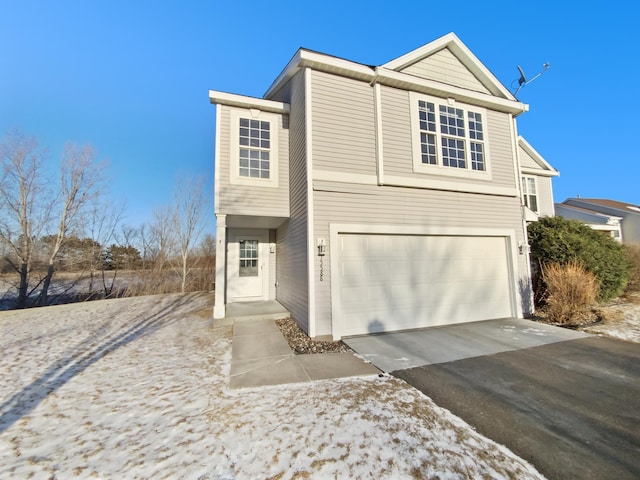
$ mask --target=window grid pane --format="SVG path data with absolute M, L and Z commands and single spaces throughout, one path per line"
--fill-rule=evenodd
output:
M 239 175 L 245 177 L 270 179 L 269 148 L 270 150 L 270 123 L 267 121 L 262 121 L 244 118 L 240 118 L 239 129 L 239 143 L 241 147 L 239 157 Z
M 482 143 L 475 142 L 471 142 L 470 147 L 470 151 L 471 169 L 478 171 L 485 171 L 484 151 Z
M 465 154 L 464 141 L 452 138 L 448 138 L 442 137 L 442 143 L 443 165 L 446 166 L 458 168 L 466 168 Z
M 419 107 L 420 129 L 424 131 L 435 132 L 436 130 L 436 124 L 435 105 L 429 102 L 419 101 Z
M 436 152 L 436 136 L 432 134 L 421 133 L 421 156 L 423 164 L 430 164 L 434 165 L 437 163 Z
M 259 273 L 258 268 L 258 240 L 244 240 L 239 242 L 239 276 L 241 277 L 258 276 Z
M 471 139 L 479 140 L 483 140 L 483 131 L 482 118 L 479 113 L 472 112 L 468 112 L 469 128 L 469 135 Z
M 440 113 L 441 133 L 460 137 L 464 137 L 465 135 L 464 121 L 463 110 L 441 105 L 439 108 Z

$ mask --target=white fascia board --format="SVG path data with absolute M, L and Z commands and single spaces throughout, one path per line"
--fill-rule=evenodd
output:
M 498 92 L 506 98 L 488 94 L 480 93 L 430 80 L 420 78 L 390 69 L 387 64 L 381 67 L 372 67 L 347 60 L 311 51 L 300 49 L 287 65 L 265 93 L 263 97 L 268 98 L 275 93 L 292 77 L 302 68 L 308 67 L 313 69 L 372 83 L 377 83 L 444 97 L 453 97 L 459 100 L 492 108 L 500 111 L 517 115 L 527 111 L 529 106 L 516 100 L 506 89 L 502 91 L 494 89 L 494 93 Z M 466 50 L 465 56 L 469 56 L 469 62 L 474 65 L 474 74 L 483 69 L 492 79 L 491 84 L 501 85 L 473 54 L 457 40 L 457 48 Z
M 291 78 L 302 68 L 309 67 L 316 70 L 338 74 L 346 77 L 358 79 L 365 81 L 370 81 L 374 79 L 374 71 L 371 67 L 347 60 L 316 52 L 300 49 L 283 70 L 265 93 L 263 97 L 268 98 L 276 92 Z
M 537 163 L 544 169 L 549 172 L 546 176 L 559 176 L 560 172 L 552 166 L 520 135 L 518 137 L 518 145 Z M 544 175 L 544 174 L 540 172 L 535 174 Z
M 522 166 L 521 171 L 522 174 L 539 176 L 542 177 L 552 177 L 559 176 L 559 172 L 555 171 L 551 171 L 533 168 L 527 167 L 523 167 Z
M 445 48 L 449 48 L 472 73 L 495 95 L 500 95 L 506 99 L 516 101 L 515 97 L 475 55 L 466 46 L 453 32 L 451 32 L 425 45 L 383 65 L 384 68 L 392 70 L 401 70 Z
M 436 81 L 421 78 L 388 69 L 384 67 L 377 67 L 375 81 L 382 84 L 390 86 L 446 98 L 451 97 L 459 101 L 475 105 L 479 105 L 486 108 L 512 114 L 516 116 L 529 110 L 529 105 L 513 100 L 509 100 L 491 95 L 441 83 Z
M 290 107 L 288 103 L 279 102 L 252 97 L 211 90 L 209 92 L 210 103 L 220 105 L 253 109 L 257 109 L 261 111 L 284 114 L 288 114 L 290 111 Z
M 291 59 L 280 74 L 276 78 L 271 85 L 267 90 L 263 96 L 266 98 L 268 98 L 274 93 L 285 83 L 296 74 L 299 69 L 300 59 L 303 50 L 299 49 L 296 53 Z

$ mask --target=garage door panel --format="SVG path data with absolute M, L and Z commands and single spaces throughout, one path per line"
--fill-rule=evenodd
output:
M 338 285 L 342 335 L 354 335 L 377 331 L 388 331 L 512 316 L 512 309 L 510 273 L 506 238 L 500 237 L 426 236 L 340 234 L 338 258 L 340 276 Z

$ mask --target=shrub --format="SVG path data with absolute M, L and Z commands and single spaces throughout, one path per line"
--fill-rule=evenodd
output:
M 589 318 L 591 305 L 595 302 L 599 292 L 599 286 L 596 277 L 588 271 L 577 261 L 573 260 L 565 264 L 551 263 L 543 267 L 542 274 L 547 290 L 547 303 L 545 311 L 552 322 L 563 324 L 576 324 L 583 323 Z
M 592 229 L 586 225 L 576 220 L 568 220 L 561 217 L 542 217 L 536 222 L 531 223 L 528 228 L 529 240 L 531 248 L 531 260 L 534 276 L 551 263 L 567 264 L 572 261 L 576 261 L 596 277 L 600 289 L 598 300 L 607 301 L 621 294 L 624 290 L 628 282 L 630 265 L 628 257 L 623 246 L 607 235 Z M 535 292 L 536 299 L 542 299 L 540 292 Z
M 631 265 L 628 285 L 627 286 L 627 292 L 636 292 L 640 291 L 640 244 L 634 244 L 626 246 L 626 250 L 629 261 Z

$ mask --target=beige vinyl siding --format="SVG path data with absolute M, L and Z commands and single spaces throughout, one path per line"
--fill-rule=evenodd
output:
M 217 213 L 224 213 L 228 215 L 244 215 L 285 217 L 289 216 L 289 132 L 288 128 L 284 128 L 288 123 L 286 117 L 280 115 L 277 127 L 278 135 L 278 172 L 279 176 L 277 188 L 270 187 L 230 184 L 230 161 L 231 135 L 238 135 L 236 131 L 231 132 L 230 107 L 219 104 L 216 108 L 221 109 L 220 124 L 218 126 L 220 157 L 215 160 L 219 162 L 218 195 L 219 200 Z M 249 110 L 246 114 L 250 117 Z
M 407 91 L 389 87 L 381 86 L 381 110 L 383 146 L 383 162 L 384 174 L 399 176 L 416 176 L 413 172 L 412 128 L 411 119 L 410 96 Z
M 522 148 L 519 145 L 518 151 L 522 168 L 529 168 L 540 169 L 540 165 Z
M 489 152 L 489 161 L 491 166 L 492 182 L 493 185 L 516 187 L 517 176 L 515 170 L 516 162 L 514 158 L 514 153 L 511 132 L 511 124 L 512 120 L 510 115 L 490 110 L 486 110 L 487 136 L 487 140 Z
M 361 185 L 348 185 L 335 182 L 314 181 L 314 231 L 316 237 L 329 238 L 330 223 L 394 225 L 449 228 L 476 228 L 511 229 L 516 232 L 515 245 L 524 239 L 520 200 L 515 197 L 500 197 L 459 192 L 433 191 L 396 187 L 384 187 Z M 316 302 L 317 336 L 331 334 L 331 286 L 330 257 L 333 251 L 332 245 L 328 245 L 327 254 L 323 259 L 323 280 L 316 279 L 315 288 Z M 525 285 L 524 290 L 529 288 L 526 255 L 518 255 L 515 276 Z M 315 272 L 320 273 L 320 257 L 316 257 Z M 522 305 L 526 314 L 529 310 L 526 299 Z
M 552 178 L 548 177 L 536 176 L 538 208 L 540 216 L 554 216 L 555 212 L 552 189 Z
M 366 83 L 317 71 L 311 71 L 312 78 L 311 88 L 313 93 L 312 110 L 313 168 L 317 170 L 328 170 L 339 172 L 376 175 L 375 144 L 375 120 L 373 88 Z
M 483 93 L 490 93 L 488 89 L 468 70 L 448 48 L 445 48 L 420 61 L 413 64 L 401 70 L 404 73 L 410 74 L 415 76 L 448 84 Z
M 306 138 L 304 74 L 301 72 L 291 79 L 288 87 L 291 93 L 290 134 L 290 173 L 291 177 L 290 198 L 290 218 L 277 229 L 276 236 L 277 243 L 276 248 L 277 254 L 276 274 L 278 286 L 276 290 L 276 299 L 291 312 L 292 317 L 304 330 L 308 332 L 308 299 L 307 220 L 307 196 Z
M 383 153 L 384 174 L 401 177 L 422 178 L 432 177 L 442 179 L 450 178 L 462 184 L 487 185 L 516 188 L 515 179 L 510 120 L 509 115 L 485 109 L 484 120 L 488 151 L 488 161 L 491 171 L 491 180 L 478 180 L 471 178 L 459 178 L 442 175 L 437 176 L 413 171 L 413 161 L 410 98 L 409 92 L 389 87 L 382 87 L 381 103 L 382 109 Z M 473 106 L 459 104 L 463 107 L 473 110 Z M 442 104 L 447 104 L 444 98 Z

